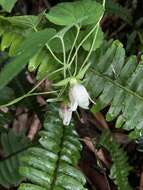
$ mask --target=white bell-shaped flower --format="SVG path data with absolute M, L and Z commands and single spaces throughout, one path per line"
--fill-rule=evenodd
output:
M 72 110 L 67 106 L 66 105 L 62 106 L 59 110 L 59 114 L 62 120 L 63 120 L 63 124 L 65 125 L 69 125 L 72 117 Z
M 88 93 L 86 89 L 82 84 L 78 83 L 76 79 L 73 79 L 71 82 L 71 86 L 69 92 L 69 97 L 71 104 L 70 103 L 70 108 L 72 111 L 76 111 L 76 110 L 78 106 L 84 109 L 89 109 L 89 98 L 90 98 Z

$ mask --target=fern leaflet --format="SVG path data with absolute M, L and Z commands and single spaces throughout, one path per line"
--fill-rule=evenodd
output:
M 128 164 L 127 159 L 128 159 L 126 154 L 122 149 L 120 146 L 111 135 L 109 131 L 107 132 L 103 133 L 100 138 L 100 145 L 101 145 L 107 149 L 110 153 L 112 158 L 113 164 L 110 171 L 110 178 L 114 180 L 115 184 L 118 186 L 118 190 L 131 190 L 131 188 L 129 184 L 128 183 L 128 178 L 129 172 L 131 169 L 131 168 Z

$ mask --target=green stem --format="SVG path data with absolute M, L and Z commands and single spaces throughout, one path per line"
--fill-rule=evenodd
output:
M 56 56 L 48 45 L 47 43 L 46 45 L 47 49 L 48 49 L 55 60 L 59 63 L 63 65 L 63 62 Z
M 66 63 L 66 52 L 65 45 L 64 41 L 62 37 L 60 37 L 61 42 L 63 50 L 63 56 L 64 70 L 64 78 L 66 78 L 66 68 L 67 70 Z
M 82 68 L 84 67 L 90 56 L 94 47 L 94 44 L 97 38 L 98 30 L 99 32 L 100 23 L 104 14 L 105 13 L 103 13 L 98 22 L 95 26 L 94 29 L 95 27 L 96 31 L 94 37 L 92 44 L 90 48 L 90 50 L 88 54 L 81 67 L 79 72 L 81 72 Z M 105 0 L 103 0 L 103 6 L 105 9 Z M 96 29 L 96 28 L 97 28 L 98 29 Z
M 49 74 L 48 76 L 50 76 L 54 74 L 63 70 L 65 68 L 62 68 L 58 69 Z
M 46 92 L 36 93 L 31 93 L 38 88 L 47 77 L 48 76 L 44 77 L 40 82 L 37 83 L 39 84 L 37 84 L 27 93 L 22 96 L 15 99 L 6 104 L 0 105 L 0 108 L 7 107 L 19 102 L 20 101 L 27 97 L 31 96 L 40 95 L 49 94 L 57 92 L 55 91 Z M 56 70 L 50 74 L 48 75 L 50 76 L 64 69 L 62 68 Z
M 96 28 L 98 23 L 94 26 L 94 27 L 85 37 L 80 43 L 77 48 L 70 62 L 69 63 L 70 66 L 73 62 L 76 56 L 76 55 L 78 52 L 83 43 L 85 42 L 95 29 Z
M 58 96 L 56 97 L 59 98 L 64 94 L 64 93 L 67 86 L 66 84 L 61 90 Z
M 77 25 L 74 26 L 78 29 L 77 30 L 76 36 L 72 45 L 72 47 L 68 56 L 67 63 L 68 64 L 71 58 L 72 53 L 74 48 L 79 35 L 80 29 L 81 28 Z
M 76 76 L 77 72 L 77 65 L 78 55 L 76 53 L 75 62 L 75 68 L 74 75 L 72 76 Z
M 80 73 L 81 71 L 85 65 L 89 58 L 91 54 L 94 47 L 95 42 L 97 37 L 97 34 L 99 30 L 99 21 L 98 24 L 94 37 L 92 44 L 88 53 L 79 71 Z
M 29 92 L 26 94 L 22 96 L 17 98 L 6 104 L 0 106 L 0 108 L 2 108 L 10 106 L 17 103 L 25 98 L 32 96 L 43 95 L 48 94 L 57 93 L 57 91 L 49 91 L 51 92 L 47 92 L 33 93 L 29 94 Z

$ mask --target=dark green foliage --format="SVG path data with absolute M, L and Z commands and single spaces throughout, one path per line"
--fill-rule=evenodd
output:
M 114 1 L 115 0 L 106 0 L 105 9 L 107 14 L 115 15 L 116 16 L 122 19 L 129 24 L 131 24 L 133 19 L 131 12 L 131 10 L 127 9 L 129 8 L 124 7 L 120 4 L 119 3 Z M 102 0 L 96 0 L 98 2 L 102 3 Z M 92 0 L 94 1 L 96 1 L 94 0 Z
M 132 16 L 130 10 L 113 1 L 114 0 L 106 0 L 106 9 L 107 13 L 114 14 L 114 15 L 119 17 L 121 18 L 128 23 L 131 24 L 132 20 Z
M 22 134 L 17 134 L 13 131 L 11 130 L 7 133 L 2 133 L 0 138 L 2 147 L 3 149 L 3 157 L 1 161 L 0 159 L 0 184 L 5 187 L 8 188 L 12 186 L 16 186 L 22 181 L 23 177 L 19 174 L 18 170 L 20 162 L 20 158 L 21 156 L 24 152 L 27 147 L 29 147 L 29 142 L 27 138 Z
M 84 190 L 85 179 L 79 170 L 75 168 L 77 164 L 80 157 L 81 144 L 80 143 L 77 135 L 73 128 L 73 125 L 67 126 L 63 126 L 62 122 L 53 111 L 48 112 L 45 118 L 44 127 L 45 130 L 42 130 L 40 133 L 39 146 L 29 149 L 26 154 L 22 158 L 22 164 L 20 168 L 20 173 L 34 184 L 28 183 L 24 183 L 20 185 L 19 190 L 27 190 L 31 189 L 36 190 L 72 190 Z
M 143 137 L 143 128 L 139 129 L 137 129 L 131 132 L 130 131 L 129 138 L 136 140 L 134 139 L 139 139 Z
M 0 112 L 0 131 L 6 130 L 6 129 L 1 126 L 5 126 L 3 125 L 7 124 L 11 122 L 13 118 L 11 114 L 9 113 L 5 113 L 1 111 Z M 3 128 L 3 129 L 2 129 L 2 128 Z
M 90 0 L 86 1 L 81 1 L 69 3 L 61 3 L 50 9 L 49 13 L 44 14 L 49 20 L 47 23 L 50 21 L 57 25 L 68 26 L 63 28 L 55 26 L 55 29 L 49 28 L 45 28 L 42 25 L 42 30 L 39 30 L 38 25 L 39 24 L 40 20 L 43 15 L 39 16 L 22 16 L 6 17 L 0 16 L 0 33 L 2 37 L 1 46 L 1 51 L 8 51 L 10 56 L 16 56 L 15 60 L 5 66 L 0 73 L 0 90 L 6 85 L 24 68 L 31 58 L 33 58 L 46 44 L 46 47 L 52 56 L 52 59 L 54 59 L 62 65 L 64 65 L 64 68 L 59 68 L 65 72 L 66 72 L 67 68 L 65 68 L 66 61 L 71 62 L 71 63 L 75 60 L 71 58 L 78 36 L 77 31 L 81 29 L 81 25 L 94 25 L 92 30 L 88 32 L 89 34 L 93 33 L 96 28 L 98 40 L 95 47 L 91 48 L 94 50 L 99 47 L 102 41 L 102 31 L 98 30 L 100 21 L 104 13 L 104 9 L 102 5 L 96 2 L 93 2 Z M 45 71 L 52 72 L 50 67 L 53 67 L 53 63 L 49 65 L 49 56 L 43 57 L 43 61 L 36 63 L 36 67 L 30 64 L 29 69 L 30 71 L 34 71 L 38 68 L 38 73 L 37 78 L 40 79 L 47 74 Z M 84 44 L 85 49 L 88 50 L 93 39 L 88 38 L 88 34 L 86 36 L 89 42 Z M 54 52 L 60 53 L 62 52 L 64 56 L 62 56 L 64 59 L 59 58 L 60 56 L 55 55 Z M 71 49 L 72 48 L 71 52 L 69 54 L 69 60 L 66 60 L 66 52 Z M 79 49 L 83 44 L 81 43 L 77 48 Z M 58 69 L 54 67 L 52 71 Z M 74 29 L 77 33 L 73 33 Z M 75 57 L 77 53 L 73 56 Z M 58 28 L 58 32 L 56 31 Z M 82 11 L 79 10 L 82 9 Z
M 14 56 L 19 45 L 27 36 L 30 32 L 34 31 L 34 30 L 38 24 L 40 19 L 41 18 L 37 16 L 33 16 L 29 15 L 30 16 L 18 16 L 8 17 L 0 16 L 0 27 L 1 45 L 1 51 L 9 50 L 8 51 L 8 52 L 10 56 Z
M 143 119 L 143 85 L 142 81 L 143 71 L 143 66 L 142 59 L 138 65 L 136 56 L 132 56 L 125 60 L 125 51 L 122 45 L 119 41 L 114 41 L 110 46 L 104 47 L 93 57 L 92 62 L 92 68 L 88 76 L 89 80 L 88 83 L 93 96 L 98 97 L 96 103 L 92 108 L 92 112 L 97 112 L 101 110 L 110 104 L 110 107 L 106 116 L 107 121 L 111 121 L 118 117 L 116 124 L 116 127 L 121 127 L 127 130 L 129 130 L 142 127 Z
M 0 89 L 0 105 L 4 104 L 12 100 L 12 98 L 13 100 L 15 96 L 14 93 L 13 89 L 9 87 L 5 86 L 1 91 Z
M 100 138 L 100 145 L 101 145 L 107 149 L 109 151 L 113 162 L 112 166 L 110 170 L 110 178 L 114 180 L 115 184 L 118 186 L 118 190 L 130 190 L 132 189 L 128 183 L 128 178 L 129 172 L 131 169 L 131 168 L 128 163 L 128 158 L 126 154 L 120 146 L 115 140 L 112 136 L 109 131 L 106 131 L 105 133 L 104 131 Z
M 0 74 L 0 89 L 1 89 L 6 85 L 25 67 L 29 60 L 31 58 L 49 41 L 55 33 L 55 30 L 50 28 L 49 29 L 45 29 L 37 32 L 34 32 L 29 35 L 28 36 L 19 47 L 19 48 L 17 51 L 17 55 L 16 59 L 7 65 L 3 68 Z
M 30 72 L 37 71 L 36 78 L 38 80 L 40 80 L 52 73 L 54 70 L 55 72 L 55 70 L 57 66 L 57 62 L 52 58 L 50 54 L 47 53 L 49 52 L 45 52 L 47 51 L 43 49 L 40 51 L 31 58 L 28 65 L 28 69 Z M 51 79 L 50 77 L 47 78 Z

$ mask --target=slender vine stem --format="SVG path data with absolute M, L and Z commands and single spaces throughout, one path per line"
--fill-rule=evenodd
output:
M 85 39 L 84 37 L 82 41 L 81 41 L 76 49 L 76 50 L 70 62 L 69 63 L 70 67 L 73 62 L 76 56 L 76 55 L 78 52 L 80 48 L 83 44 L 93 32 L 97 26 L 97 23 L 93 28 L 85 37 Z
M 94 28 L 96 29 L 96 30 L 92 44 L 86 58 L 83 63 L 81 67 L 79 72 L 80 72 L 87 62 L 91 54 L 94 47 L 95 42 L 97 38 L 98 30 L 99 32 L 100 23 L 103 17 L 104 14 L 104 12 L 95 26 Z M 105 0 L 103 0 L 103 6 L 105 9 Z
M 55 60 L 62 65 L 64 65 L 62 61 L 56 56 L 48 45 L 47 43 L 46 45 L 47 49 L 48 49 Z
M 34 93 L 29 93 L 29 91 L 26 95 L 25 93 L 24 95 L 17 98 L 6 104 L 0 105 L 0 108 L 2 108 L 10 106 L 19 102 L 25 98 L 32 96 L 43 95 L 57 93 L 57 91 L 52 91 L 48 92 L 44 92 Z
M 76 76 L 77 72 L 77 67 L 78 55 L 76 53 L 75 62 L 75 70 L 73 76 Z
M 74 26 L 78 29 L 77 30 L 76 36 L 72 45 L 72 47 L 68 56 L 67 63 L 68 64 L 71 58 L 72 53 L 78 38 L 80 30 L 80 27 L 77 25 Z
M 81 67 L 79 71 L 80 72 L 83 68 L 87 62 L 91 54 L 94 47 L 95 42 L 97 37 L 97 34 L 99 30 L 99 23 L 101 22 L 98 22 L 97 28 L 95 33 L 93 41 L 89 51 Z
M 42 95 L 55 93 L 58 91 L 43 92 L 35 93 L 31 93 L 34 91 L 38 88 L 47 77 L 48 76 L 45 77 L 32 88 L 32 89 L 22 96 L 19 97 L 5 104 L 1 105 L 0 104 L 0 108 L 7 107 L 19 102 L 25 98 L 29 97 L 30 96 Z M 58 69 L 48 75 L 50 76 L 58 72 L 63 70 L 63 68 L 59 68 L 61 69 Z
M 66 78 L 66 68 L 67 70 L 66 63 L 66 53 L 65 44 L 63 38 L 64 37 L 60 37 L 61 42 L 63 51 L 63 57 L 64 71 L 64 78 Z

